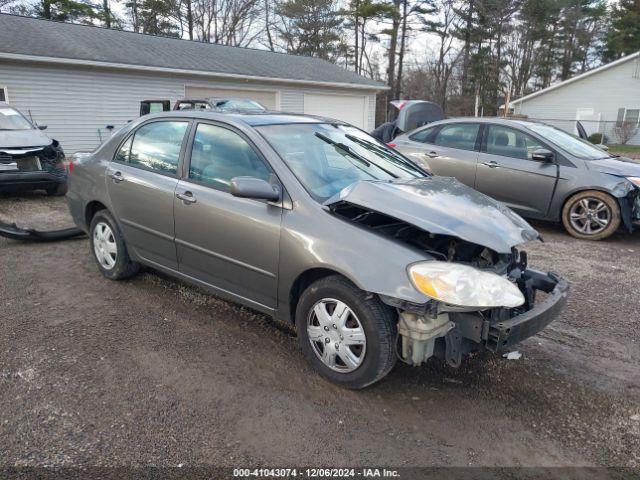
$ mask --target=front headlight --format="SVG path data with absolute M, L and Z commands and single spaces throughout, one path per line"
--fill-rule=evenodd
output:
M 411 281 L 417 290 L 432 298 L 451 305 L 470 307 L 516 307 L 522 305 L 525 300 L 517 286 L 506 278 L 493 273 L 482 271 L 466 265 L 439 261 L 427 261 L 411 265 L 408 270 Z
M 626 177 L 627 179 L 628 180 L 635 185 L 635 186 L 640 188 L 640 177 Z

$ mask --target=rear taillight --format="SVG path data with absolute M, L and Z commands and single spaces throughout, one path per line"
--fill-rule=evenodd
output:
M 387 146 L 391 148 L 394 148 L 394 150 L 397 146 L 397 144 L 390 142 L 386 144 L 388 145 Z
M 69 174 L 73 173 L 73 171 L 75 167 L 73 161 L 69 161 L 68 166 L 68 172 Z

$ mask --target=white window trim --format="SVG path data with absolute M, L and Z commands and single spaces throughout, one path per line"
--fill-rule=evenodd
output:
M 0 85 L 0 89 L 3 90 L 4 94 L 4 101 L 5 103 L 9 103 L 8 87 Z

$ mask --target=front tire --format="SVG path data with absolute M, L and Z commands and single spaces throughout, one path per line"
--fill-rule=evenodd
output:
M 332 382 L 351 389 L 361 389 L 378 381 L 388 374 L 395 364 L 396 358 L 397 317 L 394 310 L 381 302 L 377 296 L 370 294 L 359 289 L 344 277 L 333 275 L 319 280 L 310 285 L 301 296 L 296 309 L 296 324 L 300 347 L 304 355 L 316 371 Z
M 616 199 L 603 192 L 591 190 L 578 193 L 569 198 L 562 209 L 562 222 L 568 233 L 576 238 L 587 240 L 601 240 L 609 237 L 619 228 L 621 221 L 620 208 Z
M 93 217 L 90 224 L 90 239 L 91 251 L 101 273 L 107 278 L 114 280 L 121 280 L 129 278 L 136 274 L 139 269 L 139 264 L 130 259 L 124 240 L 116 222 L 107 210 L 100 210 Z

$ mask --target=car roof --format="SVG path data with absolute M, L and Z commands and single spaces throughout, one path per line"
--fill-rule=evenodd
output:
M 345 125 L 347 123 L 338 120 L 317 116 L 301 114 L 277 112 L 235 112 L 223 113 L 207 110 L 201 110 L 187 109 L 160 113 L 144 116 L 150 118 L 155 117 L 159 118 L 176 117 L 184 117 L 201 119 L 206 120 L 233 121 L 243 123 L 250 126 L 256 126 L 286 124 L 296 124 L 329 123 Z
M 472 117 L 454 117 L 430 123 L 424 126 L 430 126 L 451 123 L 459 123 L 463 122 L 467 123 L 471 122 L 476 123 L 486 123 L 501 124 L 507 126 L 514 126 L 529 127 L 529 126 L 542 123 L 542 122 L 535 121 L 523 118 L 522 119 L 498 117 Z

